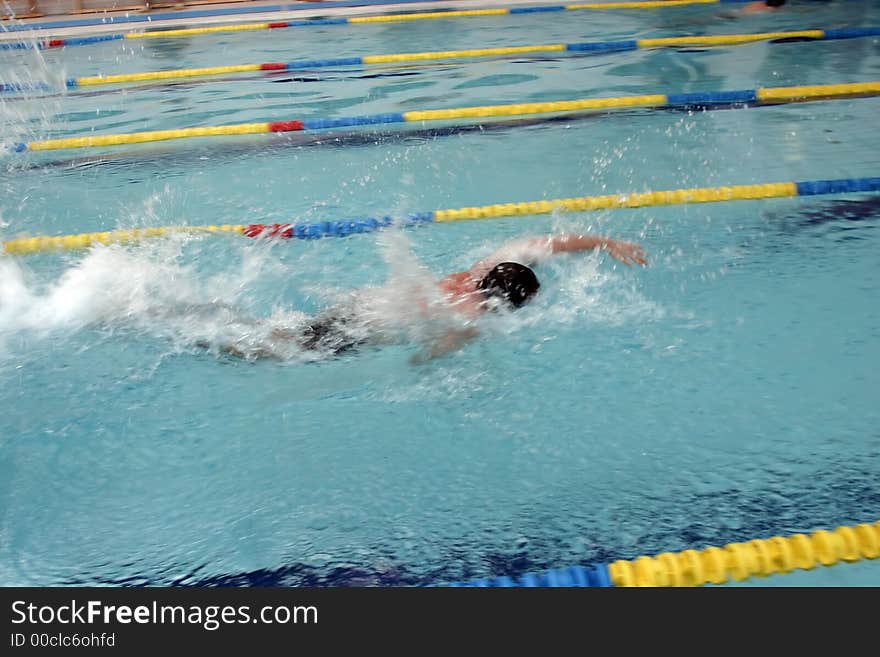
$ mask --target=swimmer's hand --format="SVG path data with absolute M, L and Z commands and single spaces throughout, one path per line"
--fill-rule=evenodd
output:
M 637 244 L 613 240 L 604 240 L 601 248 L 619 261 L 627 265 L 638 264 L 642 266 L 647 266 L 647 262 L 646 255 L 642 247 Z
M 433 343 L 427 351 L 421 351 L 410 357 L 409 362 L 414 365 L 419 365 L 442 356 L 458 349 L 478 335 L 478 330 L 473 327 L 468 327 L 463 329 L 454 329 L 449 331 Z

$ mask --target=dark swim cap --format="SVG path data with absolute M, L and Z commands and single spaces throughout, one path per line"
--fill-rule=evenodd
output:
M 534 272 L 527 266 L 513 262 L 502 262 L 496 266 L 479 282 L 477 289 L 484 290 L 488 297 L 501 297 L 511 304 L 514 308 L 519 308 L 532 296 L 536 293 L 540 286 L 539 282 Z
M 781 6 L 785 4 L 785 0 L 765 0 L 765 4 L 769 7 L 777 7 Z

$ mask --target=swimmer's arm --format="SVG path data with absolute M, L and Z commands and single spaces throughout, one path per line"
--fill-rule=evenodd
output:
M 409 361 L 413 364 L 420 364 L 433 359 L 438 358 L 451 352 L 459 349 L 478 335 L 478 331 L 474 326 L 461 329 L 454 329 L 447 332 L 441 337 L 432 343 L 430 347 L 427 351 L 415 354 Z
M 613 257 L 627 265 L 638 264 L 643 266 L 647 265 L 646 255 L 642 247 L 636 244 L 612 239 L 606 237 L 585 235 L 563 235 L 549 238 L 549 246 L 552 253 L 575 252 L 600 249 L 608 253 Z
M 636 244 L 615 240 L 606 237 L 589 235 L 566 234 L 561 235 L 522 239 L 509 242 L 501 247 L 489 256 L 475 263 L 470 270 L 471 275 L 478 280 L 500 262 L 511 261 L 531 266 L 537 264 L 555 254 L 571 252 L 591 251 L 597 249 L 604 250 L 626 265 L 637 264 L 644 266 L 648 263 L 643 248 Z

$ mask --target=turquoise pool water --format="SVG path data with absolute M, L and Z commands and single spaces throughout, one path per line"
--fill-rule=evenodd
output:
M 0 584 L 429 584 L 618 559 L 878 520 L 879 200 L 857 195 L 566 214 L 437 225 L 336 239 L 259 244 L 236 236 L 177 237 L 128 246 L 0 260 Z M 0 176 L 0 238 L 163 225 L 311 221 L 640 190 L 878 175 L 877 98 L 694 113 L 640 110 L 518 125 L 486 122 L 484 129 L 444 130 L 445 125 L 181 141 L 155 145 L 6 157 Z M 638 52 L 592 56 L 534 56 L 424 65 L 357 67 L 0 100 L 4 143 L 62 136 L 615 95 L 877 80 L 880 57 L 875 39 L 845 41 Z M 457 48 L 880 24 L 880 9 L 867 2 L 794 7 L 788 13 L 736 20 L 718 17 L 730 8 L 524 16 L 310 29 L 104 44 L 58 51 L 2 53 L 2 81 L 51 80 L 102 73 Z M 428 327 L 408 322 L 405 341 L 323 360 L 291 349 L 282 360 L 241 361 L 218 352 L 228 341 L 260 339 L 250 317 L 284 325 L 369 285 L 389 313 L 406 324 L 412 285 L 469 266 L 508 238 L 564 231 L 596 232 L 644 244 L 651 266 L 635 271 L 598 255 L 562 257 L 539 268 L 542 293 L 519 313 L 480 320 L 481 337 L 457 353 L 420 366 L 409 363 Z M 876 566 L 858 570 L 879 584 Z M 230 313 L 203 310 L 220 302 Z

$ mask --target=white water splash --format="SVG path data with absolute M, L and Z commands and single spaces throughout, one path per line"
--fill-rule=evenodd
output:
M 67 92 L 65 70 L 63 66 L 52 66 L 47 63 L 41 50 L 35 48 L 19 51 L 12 51 L 3 54 L 11 59 L 0 71 L 0 83 L 22 87 L 20 91 L 9 91 L 0 93 L 0 148 L 5 150 L 16 143 L 27 142 L 44 136 L 52 129 L 58 127 L 54 118 L 60 111 L 60 99 Z M 14 157 L 8 163 L 13 166 L 18 162 Z M 46 96 L 49 91 L 62 96 Z
M 232 251 L 238 258 L 218 273 L 206 276 L 195 267 L 191 242 L 206 238 L 178 234 L 135 245 L 94 246 L 53 279 L 45 282 L 23 265 L 27 262 L 10 258 L 0 259 L 0 351 L 6 338 L 23 332 L 38 340 L 91 327 L 125 329 L 169 340 L 176 349 L 206 348 L 215 353 L 231 353 L 248 358 L 270 356 L 284 360 L 321 357 L 300 348 L 295 336 L 310 318 L 305 312 L 277 304 L 266 317 L 249 313 L 250 296 L 257 281 L 277 280 L 279 289 L 292 278 L 289 267 L 273 256 L 271 245 L 250 243 Z M 394 230 L 380 239 L 391 271 L 386 285 L 330 293 L 341 316 L 354 309 L 346 329 L 386 343 L 424 335 L 429 326 L 422 309 L 442 302 L 431 275 L 414 257 L 405 238 Z
M 237 306 L 250 283 L 263 274 L 261 262 L 267 259 L 259 249 L 246 250 L 235 266 L 214 276 L 205 277 L 191 265 L 182 263 L 182 246 L 193 238 L 178 235 L 171 238 L 131 247 L 116 245 L 94 247 L 52 281 L 42 282 L 13 259 L 0 259 L 0 349 L 5 337 L 22 332 L 38 338 L 73 332 L 89 326 L 131 329 L 171 340 L 178 349 L 200 344 L 214 349 L 241 343 L 245 353 L 256 347 L 271 329 L 270 323 L 259 322 Z M 278 312 L 275 321 L 290 321 L 291 313 Z

